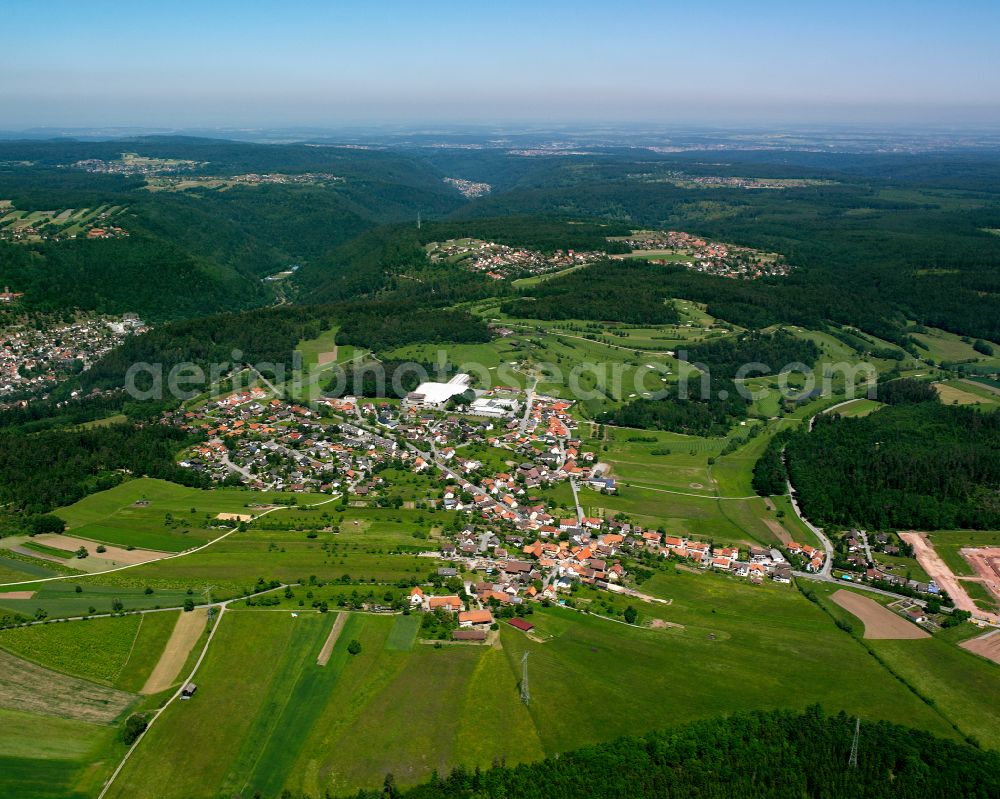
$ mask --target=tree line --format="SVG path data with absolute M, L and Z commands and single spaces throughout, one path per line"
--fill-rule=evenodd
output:
M 456 768 L 448 775 L 435 774 L 424 783 L 402 790 L 391 774 L 387 774 L 380 790 L 359 791 L 356 799 L 536 799 L 621 799 L 679 799 L 697 796 L 704 799 L 812 797 L 818 799 L 922 799 L 931 796 L 984 798 L 1000 793 L 1000 755 L 966 743 L 939 739 L 928 733 L 884 721 L 861 720 L 857 766 L 849 765 L 856 720 L 842 712 L 829 716 L 817 705 L 799 713 L 786 710 L 746 713 L 694 722 L 675 729 L 655 731 L 562 753 L 539 762 L 512 766 L 496 763 L 488 770 Z

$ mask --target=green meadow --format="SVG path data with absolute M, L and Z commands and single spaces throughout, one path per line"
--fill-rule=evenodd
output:
M 111 789 L 112 797 L 185 797 L 293 793 L 348 795 L 361 787 L 377 786 L 388 771 L 404 786 L 458 764 L 487 766 L 496 757 L 514 763 L 551 755 L 586 743 L 742 709 L 806 706 L 815 703 L 872 719 L 890 719 L 954 738 L 961 731 L 976 734 L 997 723 L 992 711 L 973 723 L 956 696 L 937 709 L 927 704 L 818 607 L 789 586 L 756 586 L 722 576 L 681 572 L 656 574 L 642 589 L 670 600 L 670 604 L 641 604 L 638 627 L 566 608 L 536 606 L 530 618 L 537 628 L 532 638 L 502 623 L 499 647 L 414 644 L 419 616 L 350 615 L 326 667 L 315 663 L 336 614 L 227 610 L 197 680 L 200 690 L 193 700 L 170 705 Z M 941 658 L 942 667 L 918 666 L 931 682 L 964 665 L 964 654 L 943 640 L 939 646 L 957 661 L 934 652 L 925 659 Z M 597 612 L 626 600 L 584 590 L 577 599 Z M 528 653 L 532 703 L 526 707 L 518 699 L 523 654 Z M 994 673 L 979 665 L 977 688 L 993 694 Z M 887 661 L 914 642 L 884 642 Z M 352 657 L 345 648 L 352 638 L 361 642 L 361 653 Z M 234 671 L 253 676 L 252 680 L 231 680 Z

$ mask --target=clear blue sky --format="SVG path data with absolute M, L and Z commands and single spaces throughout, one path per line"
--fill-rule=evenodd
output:
M 253 126 L 336 125 L 361 123 L 642 121 L 687 123 L 850 122 L 1000 125 L 1000 0 L 878 0 L 833 2 L 750 0 L 699 0 L 615 3 L 586 0 L 341 1 L 261 0 L 132 0 L 99 4 L 61 0 L 0 0 L 0 130 L 43 125 Z

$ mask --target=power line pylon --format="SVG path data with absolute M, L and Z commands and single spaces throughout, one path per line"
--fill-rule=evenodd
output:
M 855 728 L 848 766 L 850 768 L 857 769 L 858 765 L 858 749 L 860 726 L 860 720 L 859 716 L 856 720 Z
M 530 694 L 528 678 L 528 659 L 529 653 L 525 652 L 522 658 L 522 678 L 521 683 L 520 696 L 522 703 L 526 705 L 530 704 Z

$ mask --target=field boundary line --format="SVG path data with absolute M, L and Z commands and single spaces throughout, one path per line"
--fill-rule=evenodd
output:
M 627 482 L 621 481 L 623 486 L 653 491 L 710 500 L 741 500 L 743 501 L 762 498 L 757 495 L 743 496 L 734 497 L 692 493 L 665 489 L 644 485 L 639 483 Z
M 130 661 L 140 634 L 145 614 L 139 614 L 139 621 L 133 641 L 125 661 L 119 671 L 119 677 L 125 669 Z
M 60 575 L 44 578 L 6 583 L 0 583 L 0 588 L 71 579 L 100 576 L 154 563 L 158 563 L 164 560 L 179 558 L 197 553 L 223 540 L 239 530 L 237 526 L 216 538 L 197 547 L 177 553 L 173 553 L 157 559 L 147 561 L 143 563 L 129 564 L 102 571 L 82 574 Z M 264 516 L 277 510 L 300 509 L 310 509 L 327 504 L 338 499 L 342 495 L 338 494 L 325 501 L 301 506 L 281 505 L 270 508 L 253 517 L 250 521 L 251 524 Z

